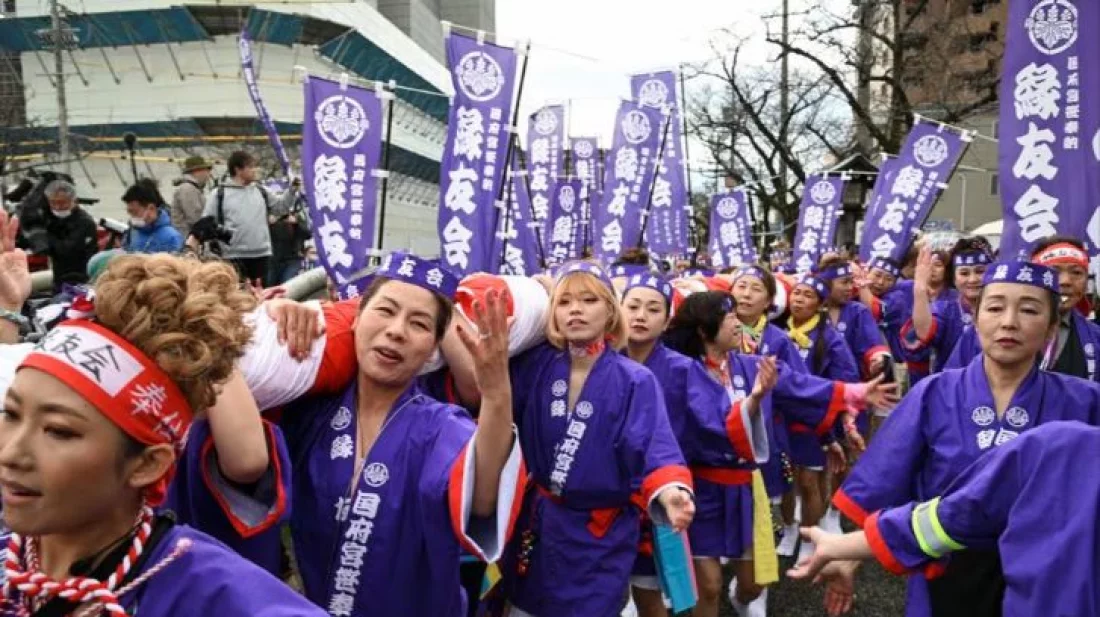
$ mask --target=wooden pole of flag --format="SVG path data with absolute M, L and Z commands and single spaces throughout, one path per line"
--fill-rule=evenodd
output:
M 382 250 L 384 234 L 384 225 L 387 202 L 390 164 L 396 83 L 391 80 L 388 85 L 384 85 L 379 82 L 375 82 L 380 95 L 387 101 L 386 133 L 381 165 L 384 174 L 380 174 L 382 184 L 379 211 L 376 250 L 380 252 Z
M 663 163 L 663 155 L 670 126 L 673 119 L 670 110 L 666 108 L 665 112 L 666 116 L 663 126 L 662 135 L 656 155 L 655 160 L 655 168 L 653 178 L 650 184 L 649 191 L 646 204 L 642 213 L 640 230 L 637 242 L 635 246 L 638 248 L 642 248 L 647 223 L 652 205 L 653 192 Z
M 518 153 L 516 142 L 518 138 L 518 125 L 520 105 L 524 88 L 531 45 L 529 40 L 525 45 L 516 95 L 513 105 L 513 112 L 509 132 L 510 131 L 502 175 L 502 182 L 499 188 L 494 203 L 499 203 L 504 196 L 505 184 L 511 184 L 512 166 L 512 157 Z M 509 212 L 512 205 L 512 190 L 509 190 L 509 200 L 500 207 L 496 208 L 496 223 L 493 227 L 494 231 L 501 228 L 501 217 L 504 220 L 502 234 L 506 231 L 510 221 Z M 506 237 L 502 237 L 502 243 L 500 265 L 504 264 L 508 241 Z M 543 261 L 540 243 L 539 248 L 540 262 Z M 479 32 L 479 41 L 483 35 Z

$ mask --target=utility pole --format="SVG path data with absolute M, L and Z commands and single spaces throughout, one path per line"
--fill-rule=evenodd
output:
M 789 0 L 782 0 L 782 25 L 781 38 L 783 47 L 781 53 L 780 114 L 780 125 L 779 135 L 781 152 L 780 153 L 779 170 L 783 192 L 780 199 L 783 204 L 787 202 L 788 174 L 788 168 L 786 159 L 788 143 L 789 107 L 789 65 L 788 61 L 789 29 Z M 768 231 L 769 223 L 766 216 L 763 222 L 763 230 Z
M 51 0 L 51 23 L 55 73 L 56 79 L 56 90 L 58 113 L 58 125 L 59 155 L 65 173 L 71 173 L 70 149 L 65 84 L 65 78 L 63 66 L 63 46 L 68 44 L 68 33 L 62 24 L 59 0 Z

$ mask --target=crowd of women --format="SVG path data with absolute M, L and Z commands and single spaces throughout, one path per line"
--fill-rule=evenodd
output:
M 1100 386 L 1095 383 L 1097 327 L 1081 315 L 1088 258 L 1078 241 L 1058 237 L 1041 244 L 1031 262 L 996 262 L 981 239 L 963 239 L 950 251 L 921 250 L 912 280 L 899 280 L 899 265 L 881 259 L 862 264 L 826 255 L 812 274 L 786 275 L 759 264 L 668 279 L 642 264 L 571 262 L 544 276 L 473 275 L 460 281 L 435 262 L 405 253 L 387 254 L 355 300 L 312 302 L 257 298 L 226 264 L 166 255 L 118 255 L 41 341 L 21 344 L 22 306 L 31 290 L 25 255 L 13 247 L 14 225 L 0 215 L 0 331 L 4 409 L 0 419 L 0 493 L 7 544 L 1 615 L 240 615 L 606 617 L 618 615 L 630 596 L 641 616 L 667 615 L 652 553 L 654 526 L 670 526 L 690 539 L 698 592 L 695 616 L 716 617 L 724 595 L 741 615 L 764 615 L 768 586 L 779 577 L 777 554 L 800 556 L 788 576 L 824 581 L 826 610 L 839 615 L 852 606 L 854 571 L 869 556 L 909 578 L 909 615 L 1100 615 L 1096 573 L 1099 484 L 1091 471 L 1100 451 Z M 837 511 L 861 530 L 842 536 Z

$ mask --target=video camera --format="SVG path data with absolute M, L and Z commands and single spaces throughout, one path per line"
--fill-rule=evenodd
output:
M 233 237 L 233 232 L 218 223 L 217 218 L 212 215 L 200 218 L 191 228 L 191 234 L 202 244 L 209 247 L 210 252 L 216 255 L 221 255 L 223 251 L 223 246 L 229 244 Z
M 5 195 L 5 199 L 19 204 L 13 209 L 20 221 L 17 244 L 32 254 L 42 254 L 48 251 L 49 244 L 46 227 L 48 220 L 49 203 L 45 193 L 46 187 L 55 180 L 64 180 L 73 185 L 73 178 L 67 174 L 51 171 L 38 171 L 31 170 L 15 189 Z M 76 198 L 77 204 L 88 205 L 98 203 L 97 199 Z

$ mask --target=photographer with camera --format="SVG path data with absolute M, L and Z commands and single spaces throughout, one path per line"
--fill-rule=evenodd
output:
M 255 183 L 257 175 L 257 161 L 250 153 L 237 151 L 231 154 L 227 161 L 229 179 L 222 183 L 209 198 L 203 211 L 203 217 L 192 229 L 191 233 L 201 241 L 210 223 L 204 219 L 212 216 L 215 229 L 222 242 L 229 235 L 222 255 L 234 265 L 243 278 L 249 281 L 263 281 L 267 275 L 268 266 L 272 253 L 271 237 L 268 225 L 269 205 L 267 192 Z
M 123 247 L 128 253 L 153 253 L 162 252 L 175 253 L 183 248 L 183 239 L 179 232 L 173 227 L 169 213 L 155 182 L 145 177 L 128 189 L 122 197 L 122 201 L 126 203 L 127 212 L 130 218 L 130 227 L 126 234 Z
M 45 213 L 45 227 L 47 243 L 44 252 L 49 257 L 52 271 L 54 293 L 60 293 L 64 284 L 80 284 L 88 282 L 87 267 L 88 261 L 98 250 L 96 221 L 78 205 L 75 187 L 67 180 L 59 179 L 49 183 L 44 191 L 48 204 Z

